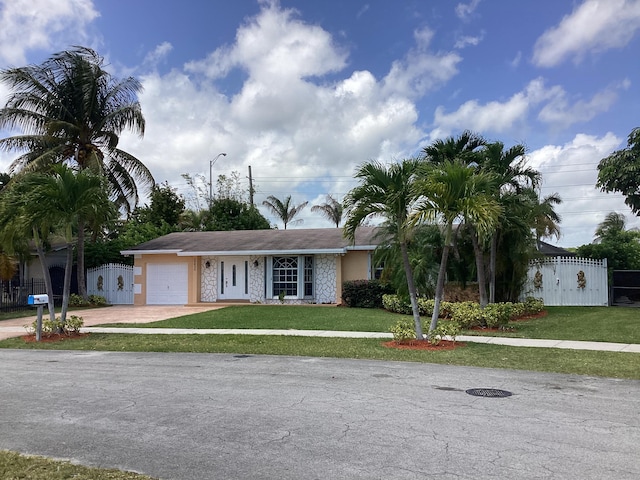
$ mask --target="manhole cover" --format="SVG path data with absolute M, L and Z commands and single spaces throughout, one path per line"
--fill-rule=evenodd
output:
M 237 358 L 249 358 L 252 356 L 250 355 L 235 355 L 232 357 Z
M 468 395 L 483 397 L 508 397 L 512 395 L 512 393 L 508 391 L 497 389 L 476 388 L 474 389 L 469 389 L 465 391 Z

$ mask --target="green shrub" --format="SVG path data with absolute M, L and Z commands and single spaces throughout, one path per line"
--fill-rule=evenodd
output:
M 385 309 L 392 312 L 396 313 L 407 314 L 407 315 L 412 314 L 412 311 L 410 303 L 408 299 L 401 299 L 398 295 L 392 294 L 384 294 L 382 297 L 382 304 Z
M 412 321 L 400 319 L 390 329 L 390 331 L 393 335 L 394 340 L 398 342 L 406 341 L 411 340 L 416 338 L 415 327 Z
M 343 300 L 348 307 L 357 308 L 383 308 L 383 295 L 392 292 L 391 287 L 377 280 L 356 280 L 354 281 L 345 281 L 343 284 L 342 296 Z
M 483 322 L 482 326 L 490 328 L 505 328 L 512 317 L 512 310 L 513 312 L 512 304 L 508 302 L 509 303 L 504 303 L 488 304 L 482 311 L 482 318 Z
M 542 312 L 544 308 L 544 303 L 542 299 L 533 297 L 528 297 L 525 299 L 524 306 L 525 311 L 524 314 L 529 315 L 533 315 Z
M 69 306 L 82 306 L 86 304 L 86 303 L 80 295 L 72 293 L 69 298 Z
M 80 329 L 84 324 L 83 318 L 72 314 L 63 324 L 59 316 L 55 320 L 47 319 L 43 319 L 42 324 L 42 334 L 45 336 L 49 336 L 55 333 L 61 333 L 69 335 L 71 333 L 79 333 Z M 34 320 L 31 325 L 25 325 L 25 328 L 29 334 L 34 334 L 37 330 L 37 320 Z
M 438 345 L 444 337 L 450 337 L 453 342 L 456 342 L 456 337 L 460 334 L 461 328 L 458 322 L 451 320 L 446 320 L 439 322 L 435 329 L 428 333 L 428 338 L 429 342 L 434 345 Z
M 461 302 L 459 303 L 451 304 L 449 308 L 451 309 L 451 319 L 459 324 L 463 329 L 467 329 L 483 325 L 483 312 L 479 304 L 472 302 Z
M 96 306 L 102 306 L 107 305 L 107 302 L 105 297 L 104 296 L 96 295 L 89 295 L 88 300 L 89 298 L 89 303 Z

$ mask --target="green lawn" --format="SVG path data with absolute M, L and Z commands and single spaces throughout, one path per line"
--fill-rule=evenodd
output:
M 46 458 L 34 456 L 27 456 L 12 452 L 0 450 L 0 478 L 10 480 L 26 479 L 33 480 L 66 480 L 70 479 L 79 480 L 154 480 L 150 477 L 135 473 L 109 469 L 90 468 L 64 461 L 51 460 Z
M 287 329 L 301 329 L 351 331 L 388 332 L 390 327 L 399 319 L 408 317 L 382 310 L 329 307 L 245 305 L 229 307 L 147 324 L 137 324 L 136 327 L 149 328 L 191 328 L 195 329 L 212 328 Z M 547 317 L 510 323 L 516 331 L 502 332 L 488 332 L 487 335 L 526 338 L 615 342 L 620 343 L 640 343 L 640 310 L 632 308 L 610 307 L 547 307 Z M 423 318 L 423 328 L 427 328 L 429 319 Z M 131 324 L 118 324 L 110 326 L 131 327 Z M 464 334 L 484 334 L 481 332 L 471 331 Z
M 640 354 L 575 350 L 515 347 L 471 343 L 451 351 L 430 352 L 398 350 L 384 347 L 381 340 L 307 337 L 237 335 L 150 335 L 92 334 L 84 338 L 64 340 L 58 343 L 26 343 L 19 337 L 0 342 L 0 348 L 79 350 L 220 353 L 234 353 L 371 359 L 393 361 L 409 361 L 497 368 L 518 369 L 636 379 L 640 379 Z M 134 324 L 146 328 L 247 328 L 345 330 L 385 332 L 400 318 L 408 317 L 379 310 L 300 306 L 264 306 L 249 305 L 230 307 L 148 324 Z M 507 336 L 640 343 L 640 311 L 634 309 L 597 307 L 550 307 L 546 317 L 513 323 L 518 331 L 498 333 Z M 119 324 L 125 328 L 133 324 Z

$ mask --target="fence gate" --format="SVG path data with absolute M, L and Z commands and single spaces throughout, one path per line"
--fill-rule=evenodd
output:
M 87 270 L 87 293 L 90 295 L 99 295 L 105 297 L 109 304 L 134 304 L 133 267 L 129 265 L 119 264 L 107 264 Z
M 607 260 L 598 260 L 574 257 L 550 257 L 540 261 L 531 261 L 529 268 L 523 296 L 531 296 L 543 299 L 545 305 L 552 306 L 607 306 L 609 302 L 608 293 Z

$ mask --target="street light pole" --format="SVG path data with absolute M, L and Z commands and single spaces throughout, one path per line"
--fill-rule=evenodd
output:
M 220 153 L 212 160 L 210 160 L 210 179 L 209 204 L 209 208 L 211 208 L 212 202 L 212 167 L 213 165 L 217 160 L 220 156 L 226 156 L 226 153 Z

